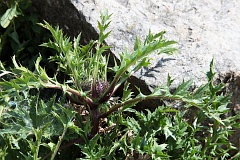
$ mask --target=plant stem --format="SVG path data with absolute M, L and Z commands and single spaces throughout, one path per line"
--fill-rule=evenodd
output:
M 72 141 L 71 142 L 64 145 L 60 147 L 59 146 L 59 150 L 62 150 L 71 146 L 75 144 L 79 144 L 84 142 L 84 138 L 81 137 L 77 139 Z M 50 156 L 51 154 L 51 152 L 49 153 L 43 158 L 41 159 L 43 160 Z M 89 140 L 93 138 L 94 137 L 89 135 L 88 138 Z
M 36 139 L 36 143 L 35 142 L 31 142 L 37 144 L 35 145 L 34 149 L 33 153 L 34 151 L 33 155 L 34 153 L 33 157 L 35 157 L 32 159 L 37 160 L 38 158 L 38 156 L 41 143 L 42 137 L 42 133 L 44 132 L 40 129 L 38 128 L 34 129 L 36 128 L 33 128 L 33 131 L 35 135 Z
M 64 130 L 61 136 L 60 137 L 56 147 L 54 150 L 54 151 L 51 157 L 51 160 L 55 160 L 54 159 L 58 151 L 62 141 L 65 135 L 68 128 L 67 124 L 64 128 Z
M 98 133 L 99 125 L 99 119 L 100 115 L 98 107 L 95 108 L 91 110 L 90 111 L 91 117 L 91 121 L 92 129 L 90 135 L 90 136 L 94 136 Z
M 108 111 L 100 115 L 99 118 L 106 118 L 106 117 L 120 108 L 126 105 L 140 102 L 144 100 L 159 99 L 163 99 L 176 100 L 185 101 L 180 97 L 174 97 L 162 95 L 147 95 L 149 96 L 138 97 L 128 100 L 124 102 L 120 103 L 117 104 L 112 106 Z M 191 102 L 188 102 L 192 104 L 191 105 L 199 108 L 200 107 L 196 104 Z
M 38 158 L 39 150 L 41 143 L 41 139 L 39 140 L 37 140 L 37 145 L 34 155 L 34 160 L 37 160 Z
M 71 88 L 67 88 L 66 91 L 66 92 L 70 92 L 68 93 L 68 96 L 72 98 L 70 98 L 70 99 L 74 101 L 75 102 L 77 102 L 73 100 L 75 99 L 71 97 L 71 96 L 72 93 L 74 95 L 78 98 L 81 103 L 86 104 L 90 107 L 90 109 L 96 108 L 95 107 L 97 104 L 94 103 L 91 98 L 87 97 L 80 96 L 82 95 L 79 93 L 80 92 L 76 90 Z M 60 85 L 50 84 L 45 84 L 44 86 L 47 88 L 49 88 L 63 90 L 63 89 Z M 71 93 L 70 95 L 69 93 Z
M 112 113 L 121 107 L 122 107 L 128 104 L 139 102 L 144 100 L 144 98 L 142 97 L 138 97 L 140 98 L 136 98 L 120 103 L 119 103 L 110 108 L 108 111 L 100 115 L 99 118 L 105 118 Z

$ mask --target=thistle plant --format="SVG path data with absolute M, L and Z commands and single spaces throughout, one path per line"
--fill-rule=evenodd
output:
M 109 36 L 110 31 L 105 33 L 105 31 L 108 27 L 110 23 L 109 19 L 111 15 L 101 15 L 101 21 L 98 22 L 99 31 L 99 39 L 96 41 L 90 41 L 86 46 L 80 46 L 79 43 L 81 35 L 74 39 L 74 43 L 70 42 L 70 39 L 63 35 L 62 31 L 58 28 L 55 29 L 46 22 L 41 25 L 50 31 L 53 36 L 53 41 L 41 45 L 43 46 L 55 49 L 58 53 L 56 56 L 50 57 L 50 61 L 55 61 L 59 67 L 58 69 L 69 75 L 70 79 L 61 84 L 58 81 L 56 77 L 50 78 L 46 73 L 44 69 L 39 65 L 41 57 L 38 58 L 35 64 L 36 68 L 36 72 L 31 72 L 17 63 L 13 56 L 13 59 L 15 70 L 18 70 L 19 74 L 11 73 L 15 76 L 19 76 L 18 80 L 24 80 L 29 89 L 32 88 L 46 88 L 59 89 L 63 91 L 72 103 L 85 105 L 91 115 L 92 127 L 92 131 L 89 135 L 94 136 L 98 131 L 100 118 L 106 118 L 107 116 L 121 107 L 138 102 L 145 97 L 131 99 L 126 97 L 124 101 L 113 106 L 109 106 L 109 111 L 102 113 L 99 112 L 99 108 L 107 102 L 113 96 L 116 91 L 131 75 L 142 67 L 150 64 L 148 56 L 150 53 L 154 52 L 171 54 L 176 49 L 170 46 L 176 43 L 175 42 L 165 40 L 163 36 L 165 32 L 154 34 L 150 32 L 144 42 L 142 42 L 137 38 L 135 42 L 133 53 L 123 53 L 120 57 L 120 63 L 119 67 L 116 63 L 114 67 L 108 67 L 108 63 L 109 55 L 102 54 L 109 49 L 111 48 L 104 44 L 104 40 Z M 107 75 L 108 70 L 115 72 L 115 76 L 111 82 L 108 82 Z M 6 70 L 3 74 L 8 73 Z M 24 84 L 17 84 L 21 86 Z M 16 79 L 11 81 L 16 81 Z
M 109 61 L 110 55 L 106 54 L 111 47 L 106 45 L 104 40 L 110 35 L 111 31 L 106 31 L 110 24 L 109 20 L 112 15 L 102 14 L 98 23 L 99 33 L 99 39 L 90 41 L 87 45 L 79 45 L 81 34 L 72 41 L 68 37 L 64 36 L 62 30 L 58 27 L 54 28 L 46 22 L 40 25 L 50 31 L 53 39 L 48 42 L 41 45 L 42 46 L 52 48 L 58 52 L 55 56 L 50 57 L 50 61 L 56 62 L 58 66 L 57 71 L 54 77 L 49 77 L 45 70 L 40 64 L 41 60 L 41 56 L 38 57 L 35 63 L 35 71 L 33 72 L 19 64 L 14 56 L 13 59 L 14 68 L 10 71 L 6 70 L 1 62 L 1 80 L 0 84 L 1 92 L 1 106 L 9 106 L 10 102 L 15 102 L 13 97 L 23 97 L 20 102 L 24 102 L 28 97 L 33 89 L 38 89 L 45 88 L 61 90 L 66 97 L 68 102 L 62 100 L 60 106 L 55 104 L 56 98 L 51 99 L 49 103 L 45 103 L 41 101 L 37 104 L 43 108 L 38 111 L 43 112 L 45 116 L 39 118 L 35 110 L 34 114 L 39 120 L 44 119 L 46 123 L 33 126 L 33 130 L 38 143 L 32 150 L 35 160 L 40 156 L 39 150 L 41 145 L 51 149 L 51 160 L 55 157 L 57 152 L 62 149 L 74 144 L 79 145 L 86 158 L 93 159 L 101 157 L 114 157 L 116 149 L 122 149 L 125 155 L 129 152 L 137 151 L 141 154 L 149 154 L 153 159 L 160 158 L 170 158 L 172 153 L 176 150 L 183 153 L 182 158 L 187 158 L 191 154 L 197 157 L 203 157 L 208 158 L 215 155 L 219 157 L 228 156 L 227 152 L 234 147 L 230 143 L 226 143 L 228 134 L 227 129 L 231 129 L 231 119 L 223 119 L 220 117 L 228 111 L 227 104 L 229 103 L 230 95 L 222 95 L 218 96 L 218 94 L 224 86 L 220 84 L 214 87 L 213 82 L 214 73 L 212 60 L 210 70 L 207 75 L 210 81 L 193 92 L 189 90 L 192 84 L 192 80 L 184 81 L 172 93 L 170 89 L 173 79 L 168 75 L 167 84 L 157 87 L 150 95 L 144 95 L 138 87 L 139 92 L 135 97 L 129 87 L 128 78 L 134 73 L 143 67 L 148 67 L 150 63 L 152 53 L 163 54 L 172 54 L 176 49 L 173 45 L 177 42 L 164 39 L 165 31 L 154 34 L 149 32 L 144 41 L 136 38 L 132 52 L 126 51 L 120 54 L 119 65 L 116 61 L 113 67 L 109 66 Z M 194 107 L 198 109 L 197 113 L 199 117 L 194 120 L 193 124 L 188 124 L 187 121 L 180 122 L 185 112 L 181 114 L 177 109 L 158 108 L 152 114 L 149 110 L 147 116 L 132 109 L 139 102 L 150 99 L 163 100 L 173 100 L 182 102 L 185 108 L 189 108 Z M 41 143 L 42 137 L 49 137 L 48 127 L 57 128 L 51 125 L 52 121 L 48 118 L 52 116 L 56 117 L 57 121 L 63 126 L 62 132 L 56 133 L 59 136 L 58 143 Z M 105 118 L 109 118 L 109 127 L 116 128 L 106 132 L 105 140 L 100 135 L 101 124 Z M 211 136 L 205 141 L 192 141 L 200 130 L 199 127 Z M 70 130 L 80 136 L 61 147 L 61 144 Z M 124 86 L 122 97 L 114 103 L 110 102 L 115 93 L 120 86 Z M 73 110 L 73 105 L 81 105 L 89 116 L 76 114 Z M 122 114 L 126 111 L 133 112 L 139 117 L 139 121 L 129 118 L 124 119 Z M 69 78 L 60 83 L 57 77 L 59 71 L 64 72 Z M 200 126 L 206 119 L 210 120 L 211 132 Z M 180 140 L 179 137 L 187 135 L 187 129 L 192 131 L 188 134 L 192 139 Z M 165 135 L 165 140 L 160 144 L 155 137 Z M 7 115 L 9 109 L 2 108 L 0 114 Z M 109 72 L 115 73 L 111 80 L 106 77 Z M 167 117 L 166 113 L 176 114 L 176 118 Z M 105 149 L 97 145 L 100 140 L 102 144 L 105 144 Z M 227 151 L 220 148 L 224 145 L 229 145 Z M 119 125 L 126 126 L 126 130 L 120 130 Z M 184 149 L 194 147 L 188 153 Z M 5 133 L 0 131 L 0 135 L 6 138 Z M 152 130 L 147 133 L 146 127 L 150 127 Z M 203 145 L 201 152 L 197 151 L 201 145 Z M 69 105 L 71 109 L 61 106 L 62 105 Z M 108 136 L 116 138 L 112 140 L 107 139 Z M 110 126 L 110 122 L 118 123 Z M 108 148 L 110 143 L 113 148 Z M 80 124 L 74 124 L 75 120 Z M 217 135 L 221 132 L 221 138 Z M 48 155 L 40 155 L 46 158 Z M 50 114 L 46 110 L 51 110 Z M 3 150 L 1 154 L 6 154 Z M 131 131 L 132 135 L 128 135 Z M 152 120 L 153 124 L 149 123 Z M 25 113 L 23 109 L 21 112 Z

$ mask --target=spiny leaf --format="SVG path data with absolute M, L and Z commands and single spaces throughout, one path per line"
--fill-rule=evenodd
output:
M 172 83 L 174 80 L 174 78 L 173 80 L 169 74 L 168 72 L 167 82 L 167 86 L 170 87 Z
M 123 90 L 123 94 L 122 99 L 124 101 L 131 99 L 133 92 L 132 93 L 130 88 L 129 90 L 129 87 L 130 83 L 126 82 L 125 82 Z
M 192 84 L 193 80 L 190 80 L 186 82 L 182 81 L 184 82 L 180 84 L 177 88 L 173 94 L 174 95 L 184 95 L 188 93 L 188 90 Z
M 80 34 L 76 37 L 78 38 L 74 38 L 74 44 L 73 45 L 74 49 L 77 49 L 78 48 L 81 37 L 81 34 Z
M 210 90 L 208 89 L 209 85 L 208 82 L 207 84 L 202 85 L 198 88 L 197 89 L 197 90 L 193 92 L 192 97 L 195 99 L 206 97 L 206 93 Z
M 207 76 L 209 81 L 212 81 L 215 74 L 213 71 L 214 61 L 214 59 L 212 59 L 212 61 L 210 63 L 210 70 L 211 71 L 207 72 Z
M 16 75 L 12 72 L 4 70 L 1 70 L 2 74 L 1 72 L 0 77 L 4 77 L 2 76 L 7 75 L 11 74 Z
M 101 42 L 102 42 L 110 35 L 111 31 L 110 31 L 105 34 L 101 35 L 100 39 L 98 40 Z
M 169 128 L 169 127 L 173 127 L 172 126 L 171 122 L 167 121 L 166 126 L 163 128 L 164 134 L 167 140 L 168 137 L 172 137 L 175 141 L 176 139 L 176 138 L 172 132 Z
M 141 40 L 137 37 L 135 38 L 134 47 L 134 51 L 138 50 L 141 46 Z

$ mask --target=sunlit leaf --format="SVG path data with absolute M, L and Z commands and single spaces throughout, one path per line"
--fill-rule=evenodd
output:
M 17 5 L 16 3 L 13 5 L 8 9 L 7 10 L 3 15 L 0 20 L 0 23 L 3 28 L 7 28 L 15 16 L 16 18 L 18 14 L 19 15 L 18 11 L 17 10 Z

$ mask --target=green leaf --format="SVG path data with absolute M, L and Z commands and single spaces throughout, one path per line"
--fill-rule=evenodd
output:
M 212 81 L 215 74 L 213 71 L 214 61 L 214 59 L 212 59 L 212 61 L 210 63 L 210 70 L 211 71 L 207 72 L 207 76 L 209 81 Z
M 7 10 L 3 15 L 0 20 L 0 23 L 3 28 L 7 28 L 11 22 L 14 18 L 14 17 L 18 17 L 16 16 L 20 14 L 17 12 L 17 5 L 16 3 L 13 5 L 8 9 Z
M 170 87 L 172 83 L 174 80 L 174 78 L 173 80 L 169 74 L 168 72 L 167 82 L 167 86 Z
M 74 38 L 74 45 L 73 43 L 74 49 L 77 49 L 78 48 L 81 37 L 81 34 L 80 34 L 76 37 L 78 38 Z
M 129 85 L 131 84 L 126 81 L 124 85 L 123 92 L 122 101 L 125 101 L 131 99 L 131 98 L 133 94 L 133 91 L 132 93 L 130 88 L 129 90 Z
M 10 34 L 8 35 L 19 45 L 20 45 L 18 33 L 15 31 Z
M 206 98 L 207 97 L 206 92 L 208 92 L 209 83 L 208 85 L 208 83 L 203 85 L 202 84 L 199 88 L 198 87 L 196 91 L 194 91 L 192 95 L 194 99 L 202 98 Z
M 184 95 L 188 93 L 188 90 L 192 84 L 193 80 L 190 80 L 186 82 L 183 81 L 177 88 L 173 94 L 174 95 Z
M 141 42 L 139 38 L 137 37 L 135 38 L 134 47 L 134 51 L 138 50 L 141 46 Z
M 168 127 L 169 126 L 166 126 L 163 128 L 166 139 L 169 137 L 172 137 L 175 141 L 176 139 L 176 138 Z
M 102 42 L 110 35 L 111 31 L 107 32 L 107 33 L 102 35 L 99 40 L 101 42 Z

